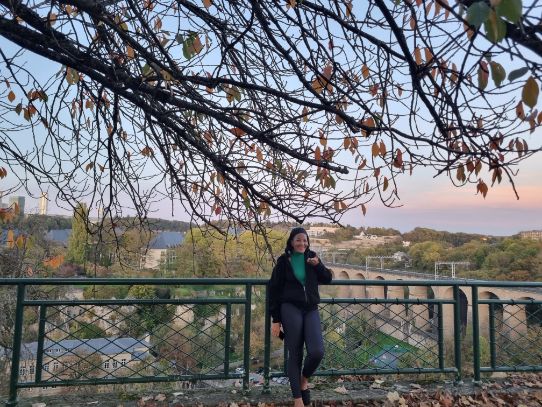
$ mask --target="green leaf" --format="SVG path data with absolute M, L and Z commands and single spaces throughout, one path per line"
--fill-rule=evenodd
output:
M 513 23 L 517 24 L 522 16 L 522 0 L 502 0 L 496 7 L 496 11 L 498 15 L 506 18 Z
M 497 43 L 503 40 L 506 35 L 507 28 L 505 21 L 498 17 L 493 9 L 490 13 L 488 18 L 484 25 L 486 31 L 486 35 L 489 40 L 494 43 Z
M 536 104 L 538 99 L 539 91 L 539 85 L 532 75 L 526 82 L 523 88 L 522 95 L 522 101 L 528 106 L 532 109 Z
M 497 87 L 501 87 L 500 86 L 506 77 L 506 73 L 504 68 L 499 63 L 492 61 L 491 63 L 490 61 L 492 79 Z
M 142 69 L 142 73 L 145 77 L 151 74 L 152 73 L 152 69 L 149 64 L 145 64 Z
M 472 25 L 478 28 L 487 20 L 489 16 L 490 8 L 484 1 L 479 1 L 472 4 L 467 10 L 467 18 L 466 18 L 470 25 Z
M 528 67 L 524 67 L 513 71 L 509 73 L 508 78 L 509 81 L 511 82 L 521 77 L 526 74 L 529 70 L 529 68 Z

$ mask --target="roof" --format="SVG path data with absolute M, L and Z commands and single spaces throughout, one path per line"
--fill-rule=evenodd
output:
M 94 353 L 102 355 L 115 355 L 121 353 L 131 353 L 134 358 L 142 359 L 147 355 L 149 348 L 149 343 L 142 339 L 138 339 L 129 337 L 123 338 L 113 337 L 107 338 L 83 339 L 75 339 L 55 341 L 45 341 L 43 345 L 44 354 L 56 358 L 67 355 Z M 37 355 L 38 342 L 30 342 L 22 345 L 21 352 L 22 359 L 34 359 Z
M 53 229 L 48 232 L 47 233 L 45 237 L 48 240 L 66 245 L 68 244 L 68 241 L 72 231 L 71 229 Z
M 148 249 L 164 249 L 176 247 L 182 244 L 184 240 L 184 233 L 180 232 L 168 231 L 161 232 L 150 241 Z

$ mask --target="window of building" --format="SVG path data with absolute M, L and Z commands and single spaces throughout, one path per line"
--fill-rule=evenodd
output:
M 124 358 L 122 359 L 121 360 L 121 366 L 125 366 L 126 364 L 126 359 Z
M 20 367 L 19 374 L 19 375 L 24 376 L 25 376 L 27 371 L 26 367 Z
M 108 359 L 107 361 L 105 361 L 103 365 L 104 369 L 109 369 L 110 367 L 110 363 Z
M 54 362 L 53 363 L 53 371 L 56 371 L 58 369 L 59 365 L 60 364 L 56 361 Z
M 113 368 L 117 368 L 118 366 L 118 361 L 117 360 L 113 360 Z
M 35 372 L 35 368 L 34 365 L 30 365 L 30 373 L 32 376 Z
M 45 371 L 49 371 L 49 364 L 47 363 L 43 365 L 43 370 Z

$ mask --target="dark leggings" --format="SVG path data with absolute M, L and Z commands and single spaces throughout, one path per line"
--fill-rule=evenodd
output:
M 300 384 L 301 374 L 308 379 L 314 372 L 323 358 L 324 354 L 324 347 L 321 328 L 320 318 L 318 310 L 308 311 L 303 310 L 290 303 L 283 303 L 281 306 L 281 322 L 285 335 L 285 342 L 288 352 L 288 374 L 291 390 L 294 398 L 301 398 L 301 393 Z M 304 344 L 306 345 L 307 355 L 304 362 L 304 366 L 302 372 L 301 369 L 303 358 L 303 351 Z

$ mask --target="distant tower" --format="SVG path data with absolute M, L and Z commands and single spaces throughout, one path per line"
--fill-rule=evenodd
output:
M 48 204 L 47 193 L 43 191 L 39 200 L 39 214 L 42 215 L 47 215 L 48 209 Z
M 24 215 L 25 201 L 25 197 L 19 196 L 13 196 L 9 197 L 9 204 L 10 206 L 14 204 L 15 203 L 17 203 L 19 207 L 19 215 L 22 216 Z

